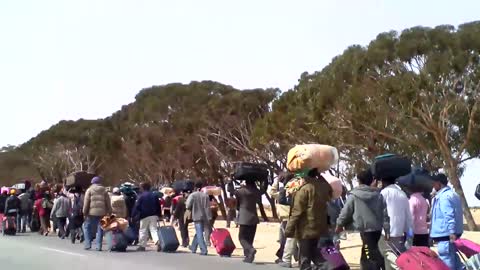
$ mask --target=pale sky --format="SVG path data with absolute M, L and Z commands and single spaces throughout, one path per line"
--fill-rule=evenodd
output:
M 239 88 L 278 87 L 285 91 L 294 86 L 302 72 L 319 70 L 351 44 L 368 44 L 378 33 L 394 29 L 399 30 L 416 25 L 433 26 L 441 24 L 458 24 L 479 19 L 480 1 L 476 0 L 405 0 L 401 1 L 391 0 L 244 0 L 240 1 L 218 0 L 150 0 L 84 0 L 80 1 L 52 0 L 0 0 L 0 121 L 2 128 L 0 135 L 0 146 L 21 144 L 62 119 L 76 120 L 80 118 L 93 119 L 108 116 L 125 104 L 130 103 L 141 88 L 175 82 L 187 83 L 193 80 L 214 80 Z

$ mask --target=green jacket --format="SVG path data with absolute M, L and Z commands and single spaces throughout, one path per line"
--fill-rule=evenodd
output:
M 327 202 L 331 200 L 332 194 L 332 189 L 326 180 L 321 177 L 319 179 L 307 177 L 304 178 L 304 183 L 294 194 L 289 218 L 285 232 L 286 238 L 296 238 L 297 240 L 312 239 L 317 239 L 327 234 L 328 232 L 328 227 Z

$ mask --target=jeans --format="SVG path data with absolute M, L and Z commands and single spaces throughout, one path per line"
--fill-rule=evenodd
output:
M 300 270 L 317 270 L 330 269 L 330 265 L 318 250 L 318 245 L 319 239 L 305 239 L 303 240 L 299 240 L 300 256 L 300 265 L 299 263 Z M 313 261 L 313 266 L 312 264 Z
M 442 261 L 452 270 L 460 270 L 464 269 L 459 257 L 457 254 L 457 250 L 454 244 L 450 243 L 450 241 L 441 241 L 437 243 L 438 253 L 439 256 Z
M 158 216 L 150 216 L 144 218 L 140 220 L 139 241 L 139 246 L 143 247 L 147 247 L 147 243 L 149 234 L 150 234 L 153 241 L 154 241 L 157 245 L 159 240 L 158 235 L 158 220 L 159 220 Z
M 23 212 L 18 215 L 17 216 L 17 232 L 25 232 L 26 230 L 27 224 L 30 224 L 30 217 L 28 214 L 28 212 Z
M 103 231 L 100 225 L 100 221 L 102 217 L 98 216 L 87 216 L 83 224 L 84 228 L 85 245 L 85 249 L 90 249 L 92 244 L 92 237 L 94 232 L 96 232 L 96 249 L 100 251 L 102 248 L 103 235 Z
M 246 257 L 252 254 L 255 250 L 253 246 L 254 239 L 256 234 L 257 225 L 240 225 L 239 234 L 239 241 L 243 248 L 244 254 Z
M 208 250 L 204 239 L 205 227 L 208 227 L 210 223 L 208 222 L 210 221 L 196 221 L 198 222 L 194 222 L 195 226 L 195 231 L 196 233 L 194 237 L 190 248 L 192 252 L 192 253 L 196 253 L 198 246 L 200 249 L 200 251 L 202 255 L 206 255 L 208 254 Z
M 378 244 L 381 236 L 381 231 L 376 231 L 372 232 L 362 232 L 360 235 L 362 240 L 362 244 L 360 264 L 362 269 L 374 269 L 376 270 L 385 269 L 385 261 L 383 257 L 380 252 Z
M 298 257 L 298 255 L 297 255 L 299 251 L 298 247 L 298 243 L 296 239 L 294 238 L 287 238 L 285 242 L 285 245 L 283 254 L 282 261 L 288 263 L 292 264 L 292 255 L 296 260 Z

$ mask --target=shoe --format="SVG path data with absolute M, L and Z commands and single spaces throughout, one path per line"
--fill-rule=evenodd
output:
M 277 265 L 283 268 L 292 268 L 292 267 L 291 263 L 283 262 L 282 262 Z
M 284 261 L 280 258 L 276 259 L 274 262 L 275 264 L 279 264 L 283 262 Z
M 90 250 L 91 249 L 91 245 L 90 247 L 84 247 L 84 250 Z
M 203 256 L 207 256 L 209 254 L 207 253 L 201 253 L 198 255 Z
M 246 256 L 246 257 L 243 261 L 246 263 L 253 263 L 253 262 L 255 258 L 255 256 L 257 252 L 256 248 L 255 250 L 254 248 L 248 256 Z
M 97 248 L 94 250 L 101 252 L 102 250 L 102 248 Z
M 137 248 L 136 251 L 143 252 L 141 251 L 146 251 L 146 248 L 141 246 Z

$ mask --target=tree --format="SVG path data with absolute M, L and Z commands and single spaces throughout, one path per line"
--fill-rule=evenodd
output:
M 466 160 L 480 156 L 478 107 L 480 71 L 479 67 L 480 39 L 480 22 L 474 22 L 460 26 L 457 30 L 451 26 L 441 26 L 434 28 L 416 27 L 403 31 L 399 36 L 396 32 L 382 33 L 365 48 L 360 46 L 353 46 L 337 57 L 325 69 L 309 78 L 310 86 L 297 95 L 316 101 L 310 111 L 310 115 L 320 115 L 317 123 L 329 123 L 335 137 L 350 151 L 356 151 L 363 160 L 370 161 L 376 155 L 383 152 L 395 152 L 412 157 L 416 164 L 425 166 L 434 171 L 444 168 L 453 186 L 462 199 L 464 213 L 469 229 L 477 229 L 467 204 L 460 180 L 462 165 Z M 327 99 L 330 104 L 326 109 L 322 107 Z

